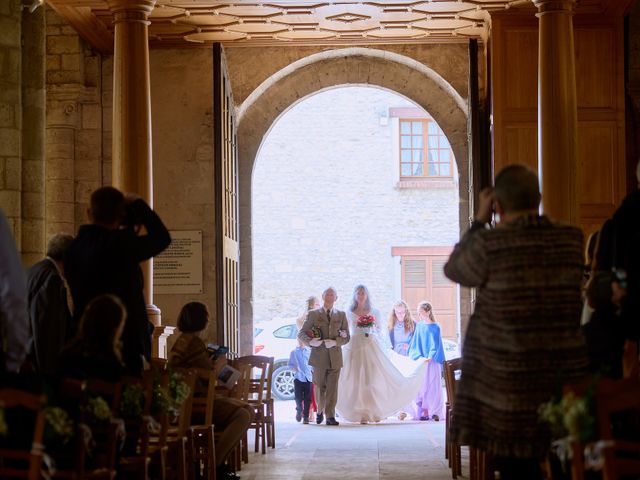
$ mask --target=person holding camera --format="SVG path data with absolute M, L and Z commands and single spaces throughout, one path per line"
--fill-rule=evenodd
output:
M 451 426 L 452 440 L 459 445 L 469 445 L 490 454 L 502 480 L 541 480 L 540 460 L 546 456 L 550 443 L 548 428 L 538 420 L 538 407 L 554 396 L 563 383 L 575 383 L 583 379 L 587 371 L 586 347 L 579 331 L 580 322 L 583 236 L 578 228 L 554 222 L 539 213 L 540 195 L 538 179 L 534 172 L 522 165 L 509 165 L 495 176 L 495 188 L 481 190 L 475 220 L 456 246 L 444 268 L 445 276 L 461 285 L 478 289 L 475 309 L 469 321 L 462 352 L 462 375 L 456 388 L 455 419 Z M 488 228 L 494 211 L 500 216 L 496 228 Z
M 139 264 L 161 253 L 171 242 L 169 232 L 159 217 L 144 200 L 130 194 L 126 196 L 114 187 L 102 187 L 92 193 L 88 213 L 91 224 L 82 225 L 65 258 L 65 271 L 74 306 L 73 319 L 74 334 L 85 308 L 93 298 L 103 294 L 116 295 L 126 307 L 127 316 L 122 337 L 123 347 L 123 359 L 128 374 L 138 376 L 142 374 L 143 358 L 149 359 L 151 355 L 151 336 L 153 327 L 148 320 L 143 290 L 144 284 L 142 271 Z M 139 234 L 142 225 L 146 230 L 145 234 Z

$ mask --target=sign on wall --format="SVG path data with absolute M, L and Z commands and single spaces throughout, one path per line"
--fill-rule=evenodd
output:
M 202 231 L 170 231 L 172 242 L 166 250 L 154 258 L 154 293 L 161 294 L 184 293 L 203 293 L 202 268 Z

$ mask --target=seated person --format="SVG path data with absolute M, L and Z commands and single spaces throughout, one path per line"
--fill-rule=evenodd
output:
M 59 373 L 63 376 L 81 379 L 94 378 L 114 383 L 120 381 L 124 371 L 120 342 L 126 317 L 126 310 L 121 301 L 115 295 L 100 295 L 92 300 L 87 306 L 81 318 L 78 334 L 61 352 L 59 362 Z
M 183 306 L 178 318 L 177 326 L 181 333 L 169 355 L 169 364 L 174 367 L 185 368 L 213 368 L 214 364 L 210 358 L 205 343 L 199 336 L 207 326 L 209 319 L 209 313 L 206 306 L 199 302 L 192 302 Z M 213 419 L 216 431 L 221 432 L 221 437 L 216 441 L 215 449 L 218 479 L 231 479 L 237 477 L 226 470 L 224 463 L 227 457 L 244 436 L 252 420 L 253 414 L 251 407 L 246 403 L 232 398 L 217 396 L 215 400 Z M 221 360 L 225 361 L 224 356 Z

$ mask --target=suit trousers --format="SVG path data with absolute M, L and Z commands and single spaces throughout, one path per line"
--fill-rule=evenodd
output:
M 297 413 L 301 415 L 306 418 L 309 418 L 309 413 L 311 402 L 312 382 L 304 381 L 304 382 L 297 379 L 294 380 L 295 393 L 296 409 Z
M 341 369 L 322 368 L 314 367 L 313 376 L 313 383 L 315 383 L 318 408 L 318 413 L 324 413 L 327 418 L 335 418 L 335 407 L 337 402 L 338 382 Z

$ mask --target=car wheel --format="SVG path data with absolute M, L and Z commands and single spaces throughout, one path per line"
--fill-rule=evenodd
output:
M 272 382 L 272 393 L 275 398 L 281 400 L 291 400 L 295 398 L 295 390 L 294 383 L 295 373 L 285 365 L 281 365 L 275 369 Z

